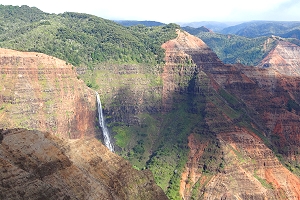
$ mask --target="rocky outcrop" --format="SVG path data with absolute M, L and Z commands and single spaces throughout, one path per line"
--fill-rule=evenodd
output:
M 95 125 L 96 107 L 95 95 L 93 91 L 85 86 L 84 82 L 78 79 L 73 67 L 65 62 L 56 58 L 39 53 L 29 52 L 21 52 L 5 49 L 0 49 L 0 88 L 1 92 L 0 97 L 0 127 L 4 128 L 15 127 L 20 127 L 47 131 L 68 138 L 79 138 L 85 135 L 94 135 L 96 131 Z
M 0 129 L 0 198 L 3 199 L 102 199 L 110 200 L 125 199 L 168 199 L 160 188 L 155 185 L 151 172 L 146 170 L 140 171 L 133 169 L 129 163 L 120 157 L 110 151 L 94 138 L 89 138 L 73 140 L 61 140 L 50 134 L 37 131 L 30 131 L 23 129 L 8 129 L 6 130 Z
M 201 91 L 207 84 L 208 79 L 206 75 L 200 71 L 204 65 L 200 65 L 195 64 L 199 61 L 206 63 L 213 61 L 212 65 L 213 64 L 221 64 L 221 61 L 217 57 L 208 47 L 204 42 L 191 35 L 186 32 L 179 30 L 177 30 L 178 37 L 165 43 L 161 47 L 165 49 L 165 59 L 166 63 L 163 70 L 162 77 L 163 82 L 162 101 L 162 106 L 164 111 L 172 110 L 172 105 L 174 101 L 174 94 L 201 93 Z M 206 55 L 202 57 L 198 57 L 194 55 Z M 204 86 L 203 88 L 200 86 Z

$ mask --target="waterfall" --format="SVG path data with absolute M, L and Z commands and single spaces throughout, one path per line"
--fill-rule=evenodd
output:
M 107 148 L 111 151 L 114 152 L 114 148 L 112 142 L 110 138 L 110 134 L 106 125 L 105 120 L 102 109 L 100 98 L 99 94 L 96 92 L 97 101 L 98 113 L 99 124 L 101 128 L 103 133 L 104 143 Z

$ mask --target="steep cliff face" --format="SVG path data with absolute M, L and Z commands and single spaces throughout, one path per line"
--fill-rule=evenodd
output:
M 297 188 L 299 188 L 300 178 L 293 174 L 280 163 L 272 152 L 255 133 L 243 128 L 236 128 L 236 130 L 232 132 L 222 133 L 218 135 L 224 154 L 224 161 L 225 163 L 224 172 L 219 174 L 212 179 L 207 186 L 204 195 L 207 199 L 212 197 L 232 199 L 236 198 L 247 199 L 299 199 L 299 192 Z M 216 191 L 221 192 L 217 195 Z
M 173 94 L 199 93 L 201 88 L 195 88 L 195 83 L 201 75 L 201 72 L 199 75 L 199 67 L 196 66 L 195 61 L 192 57 L 200 49 L 203 54 L 209 56 L 211 52 L 207 46 L 204 42 L 189 34 L 188 33 L 177 30 L 178 37 L 165 43 L 161 47 L 165 49 L 165 59 L 166 63 L 163 69 L 162 78 L 163 82 L 162 101 L 163 110 L 167 111 L 172 109 L 172 105 L 174 102 Z M 205 59 L 209 60 L 214 58 L 205 57 Z M 198 81 L 198 83 L 202 83 L 205 81 Z M 203 77 L 202 77 L 204 79 L 208 79 Z M 212 54 L 213 56 L 216 54 Z
M 126 199 L 168 199 L 160 188 L 154 184 L 152 174 L 148 171 L 138 171 L 132 168 L 130 164 L 120 157 L 112 153 L 97 140 L 93 138 L 73 140 L 61 140 L 50 134 L 37 131 L 30 131 L 23 129 L 8 129 L 6 130 L 0 129 L 0 176 L 1 180 L 0 187 L 0 199 L 105 199 L 109 200 Z
M 300 55 L 300 47 L 294 44 L 285 41 L 281 41 L 279 40 L 277 45 L 276 46 L 261 62 L 258 66 L 259 67 L 265 68 L 269 68 L 273 69 L 283 75 L 294 76 L 299 76 L 300 74 L 300 63 L 299 59 Z
M 0 127 L 4 128 L 15 127 L 19 127 L 49 131 L 55 134 L 68 138 L 78 138 L 84 135 L 92 135 L 96 132 L 95 125 L 96 108 L 95 103 L 95 95 L 92 90 L 85 86 L 83 82 L 77 78 L 76 74 L 72 68 L 72 66 L 61 60 L 39 53 L 20 52 L 6 49 L 0 49 Z
M 163 45 L 166 50 L 166 64 L 163 76 L 164 86 L 163 105 L 169 113 L 178 96 L 174 93 L 186 93 L 192 96 L 192 107 L 197 114 L 203 116 L 203 121 L 196 126 L 190 133 L 188 146 L 190 150 L 187 163 L 181 177 L 180 194 L 184 199 L 210 198 L 243 199 L 262 199 L 266 198 L 285 199 L 296 199 L 300 197 L 297 188 L 299 187 L 300 179 L 283 166 L 269 147 L 273 145 L 273 150 L 286 156 L 290 161 L 297 162 L 298 142 L 298 133 L 297 129 L 298 119 L 298 87 L 297 77 L 289 77 L 286 73 L 280 74 L 280 70 L 255 68 L 238 65 L 224 65 L 217 57 L 200 39 L 196 39 L 184 32 L 178 30 L 178 37 Z M 198 99 L 201 95 L 205 109 L 197 110 L 193 98 Z M 191 60 L 192 66 L 181 68 L 182 60 Z M 287 60 L 297 63 L 297 56 L 290 56 Z M 186 77 L 188 85 L 186 90 L 181 85 Z M 282 48 L 280 52 L 286 52 Z
M 246 90 L 242 90 L 238 85 L 225 85 L 231 92 L 240 97 L 249 108 L 252 108 L 252 116 L 256 121 L 265 134 L 271 142 L 274 147 L 276 152 L 282 154 L 288 167 L 299 174 L 297 169 L 299 157 L 299 132 L 298 128 L 300 119 L 299 112 L 299 104 L 300 98 L 299 89 L 299 63 L 300 61 L 299 56 L 300 48 L 293 44 L 283 41 L 278 41 L 278 44 L 264 60 L 256 67 L 249 67 L 237 66 L 241 71 L 244 74 L 256 84 Z

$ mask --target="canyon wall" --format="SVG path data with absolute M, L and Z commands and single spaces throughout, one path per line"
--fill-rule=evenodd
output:
M 78 67 L 77 72 L 93 88 L 100 93 L 109 128 L 114 136 L 118 153 L 130 160 L 132 164 L 141 169 L 149 168 L 153 172 L 155 181 L 167 194 L 169 198 L 198 199 L 299 199 L 300 195 L 297 189 L 300 185 L 299 154 L 299 125 L 300 103 L 298 67 L 299 63 L 299 47 L 280 40 L 273 51 L 256 67 L 223 64 L 216 55 L 203 41 L 183 31 L 177 30 L 178 37 L 162 45 L 166 53 L 164 66 L 129 65 L 106 64 L 89 71 Z M 166 198 L 154 184 L 149 171 L 132 171 L 127 162 L 103 150 L 98 152 L 97 147 L 107 149 L 94 139 L 88 139 L 82 136 L 96 136 L 100 133 L 96 126 L 96 102 L 94 92 L 79 80 L 71 65 L 55 58 L 38 53 L 27 53 L 1 49 L 0 54 L 0 90 L 0 128 L 16 127 L 46 131 L 65 138 L 85 138 L 80 140 L 61 141 L 52 136 L 46 134 L 45 139 L 36 139 L 42 143 L 46 140 L 54 141 L 56 147 L 63 150 L 56 162 L 33 161 L 31 157 L 32 153 L 12 158 L 1 158 L 4 166 L 12 166 L 16 171 L 24 170 L 32 176 L 38 176 L 40 180 L 32 179 L 28 181 L 39 182 L 41 188 L 45 188 L 70 197 L 83 197 L 94 188 L 102 188 L 93 198 L 100 194 L 113 199 L 126 199 L 137 198 L 137 193 L 146 198 L 145 191 L 134 184 L 139 183 L 147 190 L 155 191 L 151 198 Z M 20 129 L 15 131 L 3 131 L 2 144 L 4 154 L 20 154 L 27 149 L 12 150 L 3 139 L 18 136 L 26 143 L 29 132 Z M 74 185 L 60 184 L 56 178 L 62 176 L 73 184 L 73 178 L 64 172 L 65 167 L 82 177 L 82 183 L 91 182 L 89 189 Z M 15 197 L 35 195 L 24 192 L 14 192 Z M 5 184 L 5 196 L 12 192 Z M 71 195 L 63 187 L 75 190 Z M 25 166 L 19 163 L 21 159 L 26 159 Z M 54 174 L 44 174 L 44 167 L 49 171 Z M 36 132 L 39 138 L 43 138 L 42 133 Z M 45 163 L 38 166 L 37 162 Z M 55 171 L 52 167 L 60 169 Z
M 267 68 L 271 68 L 283 75 L 294 76 L 298 76 L 300 75 L 300 71 L 299 67 L 300 65 L 299 61 L 300 53 L 300 47 L 296 45 L 289 42 L 278 39 L 277 44 L 273 50 L 258 64 L 258 67 Z
M 298 109 L 298 81 L 297 72 L 299 48 L 282 42 L 270 54 L 268 58 L 271 59 L 274 55 L 274 51 L 280 53 L 285 52 L 280 63 L 267 69 L 256 67 L 248 67 L 240 65 L 224 65 L 210 49 L 200 40 L 182 31 L 178 31 L 178 37 L 161 46 L 166 49 L 166 63 L 163 75 L 163 106 L 166 111 L 170 112 L 174 103 L 174 93 L 191 95 L 199 99 L 202 95 L 202 101 L 205 105 L 205 109 L 198 110 L 197 114 L 204 116 L 202 124 L 191 131 L 188 140 L 189 153 L 187 163 L 181 177 L 180 188 L 180 195 L 185 199 L 196 199 L 200 198 L 209 199 L 237 199 L 296 199 L 300 198 L 298 190 L 300 181 L 299 177 L 290 171 L 297 173 L 296 168 L 298 159 L 298 126 L 299 122 Z M 182 60 L 188 60 L 193 65 L 187 65 L 183 68 Z M 293 65 L 285 64 L 288 69 L 284 71 L 282 60 Z M 188 83 L 185 91 L 181 83 Z M 276 156 L 281 155 L 281 163 Z
M 98 128 L 96 98 L 95 92 L 91 89 L 81 80 L 71 65 L 59 59 L 39 53 L 29 52 L 21 52 L 5 49 L 0 49 L 0 163 L 1 167 L 0 178 L 0 199 L 124 199 L 168 199 L 162 189 L 155 184 L 152 173 L 148 170 L 138 171 L 132 168 L 129 162 L 109 151 L 98 139 L 102 137 L 101 132 Z M 104 85 L 100 91 L 102 95 L 106 93 Z
M 3 128 L 17 127 L 31 129 L 36 129 L 49 132 L 67 138 L 79 138 L 85 135 L 94 135 L 97 133 L 95 116 L 97 111 L 95 95 L 93 91 L 87 87 L 83 81 L 78 79 L 73 67 L 64 61 L 58 59 L 44 54 L 31 52 L 21 52 L 5 49 L 0 49 L 0 127 Z

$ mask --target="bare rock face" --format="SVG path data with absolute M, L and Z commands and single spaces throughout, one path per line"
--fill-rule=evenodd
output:
M 125 199 L 168 199 L 160 188 L 155 185 L 152 175 L 149 171 L 138 171 L 132 168 L 130 164 L 120 157 L 112 153 L 97 140 L 93 138 L 88 139 L 68 140 L 61 140 L 50 134 L 37 131 L 30 131 L 23 129 L 8 129 L 6 130 L 0 129 L 0 199 L 102 199 L 110 200 Z
M 172 104 L 174 100 L 172 96 L 175 93 L 199 93 L 201 84 L 207 84 L 207 78 L 206 74 L 202 73 L 201 70 L 204 65 L 199 66 L 195 63 L 200 62 L 205 63 L 205 66 L 214 64 L 218 65 L 222 64 L 216 55 L 209 48 L 203 41 L 181 30 L 177 30 L 178 37 L 163 44 L 162 46 L 165 50 L 165 59 L 166 63 L 163 70 L 162 77 L 163 81 L 162 102 L 162 106 L 164 111 L 172 110 Z M 192 80 L 197 81 L 200 87 L 195 88 Z M 202 56 L 194 56 L 196 55 L 204 55 Z
M 4 49 L 0 49 L 0 88 L 1 92 L 0 97 L 0 127 L 4 128 L 15 127 L 19 127 L 47 131 L 68 138 L 78 138 L 84 135 L 93 135 L 95 132 L 95 115 L 96 117 L 95 95 L 92 90 L 85 86 L 83 82 L 77 78 L 76 74 L 72 66 L 61 60 L 39 53 L 21 52 Z
M 258 67 L 267 68 L 271 68 L 283 75 L 294 76 L 299 76 L 300 74 L 300 63 L 299 59 L 300 55 L 300 47 L 294 44 L 284 41 L 278 41 L 278 43 L 274 49 L 264 58 L 258 66 Z
M 299 188 L 300 178 L 293 174 L 280 163 L 272 152 L 257 135 L 245 129 L 241 129 L 237 128 L 235 132 L 224 133 L 218 135 L 224 154 L 224 159 L 227 164 L 224 168 L 224 172 L 212 178 L 211 182 L 207 186 L 207 191 L 204 195 L 208 198 L 217 196 L 215 191 L 224 191 L 216 198 L 222 198 L 233 199 L 237 198 L 246 199 L 298 199 L 300 194 L 297 188 Z
M 166 63 L 163 74 L 164 87 L 163 92 L 163 106 L 166 111 L 171 111 L 173 102 L 177 100 L 174 94 L 187 93 L 204 97 L 205 110 L 198 114 L 204 115 L 205 129 L 200 131 L 195 130 L 188 138 L 188 146 L 190 150 L 187 163 L 181 177 L 180 192 L 181 197 L 187 199 L 300 199 L 299 190 L 300 178 L 283 166 L 270 148 L 271 146 L 291 162 L 296 162 L 300 159 L 298 155 L 299 147 L 299 133 L 298 128 L 300 120 L 299 115 L 299 105 L 300 99 L 298 87 L 300 82 L 298 77 L 299 63 L 299 47 L 280 42 L 272 52 L 280 52 L 280 59 L 268 57 L 270 63 L 275 63 L 265 69 L 256 67 L 248 67 L 240 65 L 224 65 L 217 57 L 201 40 L 179 30 L 178 37 L 166 43 L 162 47 L 166 49 Z

